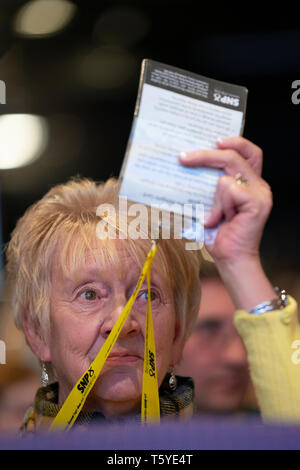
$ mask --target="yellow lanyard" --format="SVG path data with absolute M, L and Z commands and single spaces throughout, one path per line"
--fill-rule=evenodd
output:
M 135 289 L 101 349 L 94 360 L 75 385 L 70 393 L 50 426 L 50 430 L 69 430 L 75 422 L 88 396 L 100 373 L 111 350 L 115 343 L 132 308 L 134 302 L 140 290 L 146 275 L 147 276 L 148 292 L 145 337 L 144 361 L 141 412 L 142 423 L 155 422 L 159 422 L 160 418 L 160 413 L 158 387 L 156 364 L 156 357 L 154 336 L 151 305 L 151 265 L 157 249 L 156 242 L 153 242 L 151 249 L 148 254 L 144 265 Z

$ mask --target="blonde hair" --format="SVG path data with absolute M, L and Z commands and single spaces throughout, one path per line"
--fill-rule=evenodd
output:
M 29 315 L 46 340 L 50 333 L 50 300 L 52 267 L 55 258 L 60 260 L 62 268 L 75 271 L 96 244 L 102 262 L 113 263 L 117 261 L 116 240 L 99 240 L 96 236 L 96 228 L 99 218 L 96 213 L 97 207 L 101 204 L 109 203 L 118 209 L 119 201 L 119 182 L 112 178 L 104 183 L 97 183 L 91 180 L 77 178 L 52 188 L 43 198 L 31 206 L 18 221 L 6 250 L 7 258 L 7 270 L 13 286 L 13 297 L 12 302 L 16 326 L 24 331 L 24 315 Z M 200 287 L 199 283 L 200 253 L 196 251 L 186 251 L 184 239 L 174 239 L 161 240 L 153 264 L 159 265 L 159 272 L 169 280 L 174 297 L 175 310 L 180 319 L 182 336 L 185 340 L 190 333 L 197 317 L 200 301 Z M 129 239 L 121 241 L 128 253 L 142 267 L 151 244 L 151 239 L 133 240 Z M 54 257 L 59 252 L 59 258 Z

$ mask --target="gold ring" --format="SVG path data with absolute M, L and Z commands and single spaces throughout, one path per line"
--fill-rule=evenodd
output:
M 235 180 L 237 184 L 246 185 L 250 184 L 249 183 L 249 181 L 245 178 L 243 177 L 241 173 L 237 173 L 235 176 Z

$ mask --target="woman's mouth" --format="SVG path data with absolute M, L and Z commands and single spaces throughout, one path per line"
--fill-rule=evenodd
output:
M 116 351 L 110 353 L 107 359 L 107 361 L 112 362 L 124 363 L 131 362 L 135 362 L 142 359 L 140 355 L 137 353 L 133 351 Z

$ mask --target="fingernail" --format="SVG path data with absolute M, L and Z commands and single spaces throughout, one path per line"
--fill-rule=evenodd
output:
M 186 160 L 188 157 L 187 153 L 186 152 L 182 152 L 180 153 L 180 157 L 182 160 Z
M 223 144 L 223 139 L 220 137 L 218 137 L 217 140 L 218 143 Z

